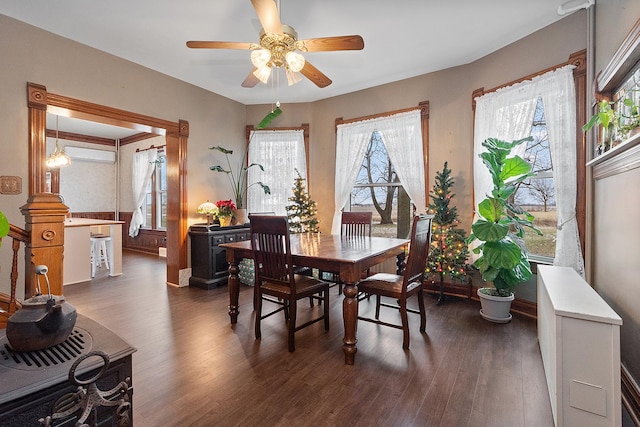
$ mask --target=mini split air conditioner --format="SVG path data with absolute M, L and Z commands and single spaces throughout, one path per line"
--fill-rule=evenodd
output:
M 116 159 L 116 155 L 115 151 L 101 150 L 70 146 L 66 146 L 64 150 L 67 155 L 73 160 L 90 162 L 111 163 L 115 163 Z

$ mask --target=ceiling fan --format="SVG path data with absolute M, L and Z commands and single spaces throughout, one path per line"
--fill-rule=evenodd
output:
M 309 52 L 349 50 L 360 50 L 364 48 L 364 42 L 361 36 L 355 35 L 328 37 L 298 40 L 296 31 L 291 27 L 281 23 L 276 3 L 272 0 L 250 0 L 262 26 L 259 44 L 240 42 L 208 41 L 189 41 L 185 44 L 190 48 L 223 49 L 232 49 L 251 50 L 251 61 L 254 68 L 242 83 L 243 87 L 252 88 L 259 82 L 267 83 L 273 67 L 284 67 L 289 85 L 295 84 L 301 80 L 300 73 L 306 77 L 319 87 L 323 88 L 333 83 L 329 78 L 310 63 L 297 51 Z

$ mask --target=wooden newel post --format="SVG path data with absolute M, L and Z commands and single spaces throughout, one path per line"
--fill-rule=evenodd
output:
M 33 296 L 36 292 L 36 282 L 34 270 L 35 265 L 46 265 L 48 269 L 48 276 L 51 287 L 51 293 L 57 295 L 63 295 L 63 261 L 64 239 L 64 224 L 68 208 L 63 202 L 63 198 L 59 194 L 47 193 L 39 193 L 29 197 L 27 203 L 20 208 L 25 218 L 25 230 L 29 233 L 30 238 L 25 247 L 25 299 Z M 47 292 L 45 280 L 40 280 L 42 294 Z

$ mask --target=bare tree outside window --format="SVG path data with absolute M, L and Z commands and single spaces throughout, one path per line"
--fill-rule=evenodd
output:
M 557 219 L 555 200 L 555 189 L 553 179 L 553 168 L 544 112 L 544 107 L 541 97 L 537 102 L 531 129 L 532 140 L 528 144 L 523 158 L 532 165 L 532 171 L 535 175 L 521 184 L 514 194 L 516 202 L 535 216 L 534 225 L 543 232 L 543 237 L 533 233 L 525 233 L 525 240 L 531 256 L 549 260 L 555 256 L 555 242 Z
M 397 231 L 396 226 L 398 218 L 398 195 L 402 188 L 394 168 L 388 156 L 382 137 L 379 132 L 374 131 L 364 156 L 362 164 L 351 195 L 351 210 L 364 211 L 372 211 L 374 215 L 374 227 L 372 233 L 380 236 L 397 237 Z

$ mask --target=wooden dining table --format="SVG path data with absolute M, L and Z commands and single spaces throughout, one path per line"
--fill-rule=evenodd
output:
M 291 234 L 291 249 L 293 262 L 296 266 L 316 268 L 322 271 L 337 273 L 344 285 L 343 314 L 344 329 L 343 348 L 346 364 L 353 365 L 357 349 L 356 331 L 358 311 L 358 291 L 357 284 L 361 277 L 362 272 L 390 258 L 397 257 L 397 272 L 402 271 L 404 267 L 404 260 L 409 240 L 392 238 L 359 236 L 351 237 L 318 233 Z M 253 258 L 250 240 L 220 244 L 226 251 L 226 259 L 229 264 L 229 314 L 232 324 L 237 323 L 239 311 L 239 294 L 240 284 L 238 263 L 244 258 Z

